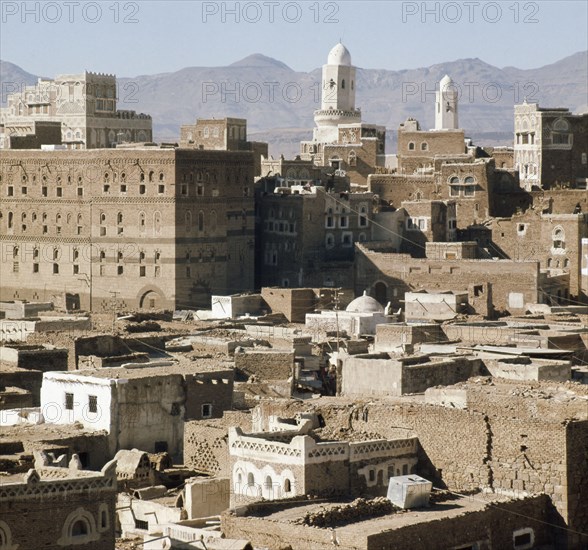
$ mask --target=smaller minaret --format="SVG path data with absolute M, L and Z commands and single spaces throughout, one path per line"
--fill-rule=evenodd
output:
M 458 90 L 449 76 L 445 74 L 439 85 L 439 91 L 436 92 L 435 130 L 458 129 Z

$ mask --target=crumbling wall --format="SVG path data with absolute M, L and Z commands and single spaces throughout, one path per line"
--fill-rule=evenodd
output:
M 271 380 L 285 380 L 291 376 L 294 365 L 294 352 L 273 351 L 247 351 L 240 353 L 235 353 L 234 357 L 235 361 L 235 368 L 250 376 L 254 375 L 260 380 L 266 381 Z

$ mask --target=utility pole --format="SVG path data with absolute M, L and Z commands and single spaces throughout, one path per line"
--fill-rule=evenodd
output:
M 118 303 L 117 297 L 119 293 L 119 291 L 109 291 L 112 296 L 111 302 L 113 314 L 112 327 L 112 333 L 114 336 L 115 332 L 116 313 L 117 305 L 117 301 Z
M 339 332 L 339 328 L 338 313 L 340 301 L 340 298 L 343 294 L 337 287 L 334 291 L 333 299 L 336 322 L 336 330 L 337 346 L 337 350 L 338 356 L 340 351 Z

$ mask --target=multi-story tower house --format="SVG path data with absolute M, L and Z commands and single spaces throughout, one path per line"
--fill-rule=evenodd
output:
M 228 294 L 252 289 L 254 272 L 254 238 L 253 157 L 252 152 L 237 152 L 144 147 L 97 151 L 9 151 L 0 159 L 0 246 L 2 251 L 0 300 L 51 300 L 70 309 L 188 308 L 209 306 L 211 294 Z
M 588 177 L 588 114 L 574 115 L 566 108 L 540 108 L 538 104 L 525 102 L 520 105 L 515 105 L 514 122 L 515 129 L 514 142 L 514 159 L 515 169 L 519 170 L 521 187 L 532 191 L 533 187 L 547 189 L 561 185 L 586 189 Z
M 20 135 L 20 128 L 29 128 L 32 121 L 61 122 L 62 143 L 71 149 L 89 149 L 111 147 L 123 142 L 152 142 L 152 120 L 149 115 L 139 114 L 132 110 L 117 110 L 117 103 L 119 92 L 115 75 L 86 72 L 78 74 L 59 75 L 53 80 L 39 80 L 35 86 L 25 86 L 21 90 L 7 95 L 7 107 L 0 109 L 0 125 L 4 127 L 4 139 L 0 139 L 0 148 L 10 148 L 10 135 Z M 127 86 L 123 90 L 125 99 L 130 102 L 136 91 L 134 85 Z

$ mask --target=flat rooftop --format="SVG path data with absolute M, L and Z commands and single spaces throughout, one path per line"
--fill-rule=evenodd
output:
M 114 367 L 68 371 L 54 371 L 47 373 L 48 377 L 59 378 L 63 376 L 96 378 L 103 379 L 136 379 L 154 377 L 160 377 L 172 375 L 193 375 L 233 370 L 235 363 L 231 360 L 227 360 L 211 358 L 199 358 L 193 361 L 180 356 L 169 358 L 150 363 L 137 363 L 133 366 Z
M 360 532 L 366 537 L 389 530 L 394 530 L 416 524 L 449 519 L 470 512 L 483 511 L 488 505 L 508 502 L 514 499 L 494 494 L 481 493 L 471 496 L 457 496 L 453 499 L 434 504 L 427 508 L 397 511 L 393 513 L 373 518 L 352 520 L 345 525 L 336 526 L 337 536 L 343 545 L 347 536 L 351 541 Z M 248 517 L 262 517 L 266 521 L 290 524 L 300 524 L 300 518 L 337 507 L 348 502 L 332 502 L 296 504 L 284 508 L 284 504 L 276 503 L 274 512 L 271 507 L 263 507 L 259 515 L 253 510 L 245 515 Z M 313 527 L 330 531 L 330 527 Z

